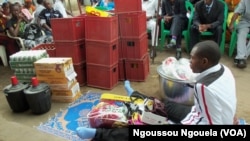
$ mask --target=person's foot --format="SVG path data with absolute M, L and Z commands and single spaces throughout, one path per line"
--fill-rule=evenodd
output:
M 81 138 L 84 139 L 90 139 L 94 138 L 94 137 L 96 133 L 96 129 L 94 128 L 80 127 L 79 126 L 76 130 L 77 135 Z
M 175 56 L 178 61 L 182 56 L 182 53 L 181 48 L 177 48 L 176 51 L 176 56 Z
M 176 46 L 176 40 L 175 39 L 171 39 L 170 43 L 169 44 L 168 43 L 166 47 L 168 48 L 172 48 Z
M 156 51 L 156 50 L 151 49 L 150 52 L 150 58 L 155 58 L 157 56 Z
M 134 91 L 132 87 L 131 89 L 130 83 L 127 79 L 124 83 L 125 90 L 127 91 L 128 96 L 130 96 Z
M 239 61 L 239 59 L 234 59 L 234 64 L 237 65 L 238 65 Z
M 238 62 L 237 67 L 240 68 L 246 68 L 247 64 L 246 65 L 246 60 L 242 59 L 239 59 Z

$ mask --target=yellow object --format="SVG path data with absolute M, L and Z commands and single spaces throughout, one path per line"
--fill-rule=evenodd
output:
M 102 100 L 106 99 L 107 100 L 112 100 L 119 101 L 130 102 L 130 97 L 129 96 L 125 96 L 114 94 L 106 93 L 104 93 L 102 94 L 100 99 Z
M 97 9 L 94 7 L 90 6 L 86 6 L 85 9 L 87 14 L 90 14 L 95 15 L 101 17 L 110 17 L 110 14 L 108 12 Z
M 109 100 L 120 101 L 127 102 L 131 102 L 131 100 L 129 96 L 125 96 L 114 94 L 106 93 L 104 93 L 102 94 L 100 99 L 103 100 Z M 134 101 L 134 104 L 140 104 L 144 102 L 144 99 L 139 99 L 141 98 L 135 100 L 137 101 Z M 136 99 L 134 98 L 132 97 L 132 99 Z

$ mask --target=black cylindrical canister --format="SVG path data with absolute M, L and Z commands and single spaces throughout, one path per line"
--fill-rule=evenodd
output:
M 49 85 L 45 83 L 39 83 L 36 77 L 33 77 L 32 80 L 32 85 L 28 88 L 24 90 L 24 93 L 25 95 L 31 110 L 33 114 L 42 114 L 48 112 L 51 108 L 51 91 Z
M 19 83 L 16 77 L 17 76 L 12 76 L 11 79 L 11 84 L 7 86 L 3 89 L 3 91 L 5 95 L 9 105 L 13 112 L 23 112 L 29 109 L 29 105 L 25 97 L 24 90 L 25 89 L 29 87 L 29 85 L 27 84 Z

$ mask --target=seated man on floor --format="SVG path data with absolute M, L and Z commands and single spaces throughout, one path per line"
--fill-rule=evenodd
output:
M 235 118 L 237 101 L 236 96 L 236 89 L 234 76 L 228 67 L 220 63 L 221 56 L 218 44 L 216 42 L 209 40 L 211 41 L 204 41 L 196 44 L 191 52 L 190 66 L 193 72 L 198 74 L 196 77 L 196 82 L 194 85 L 194 99 L 195 97 L 194 105 L 189 106 L 174 102 L 168 100 L 164 101 L 165 105 L 165 109 L 167 114 L 167 118 L 175 123 L 185 125 L 232 125 L 237 123 L 236 116 Z M 76 130 L 78 136 L 84 139 L 94 139 L 97 141 L 105 140 L 108 141 L 114 141 L 118 140 L 127 141 L 128 139 L 128 127 L 111 129 L 78 127 Z M 131 88 L 129 81 L 125 81 L 125 85 L 124 86 L 129 96 L 133 95 L 133 94 L 138 92 Z

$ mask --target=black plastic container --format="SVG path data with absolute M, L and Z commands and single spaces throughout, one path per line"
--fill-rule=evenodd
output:
M 38 83 L 38 81 L 36 77 L 33 77 L 32 80 L 32 85 L 28 88 L 24 90 L 24 93 L 29 105 L 31 110 L 33 114 L 42 114 L 48 112 L 51 108 L 51 91 L 49 85 L 45 83 Z
M 12 76 L 11 79 L 11 84 L 7 86 L 3 89 L 3 91 L 5 95 L 9 105 L 13 112 L 23 112 L 29 109 L 29 105 L 25 97 L 24 90 L 25 89 L 29 87 L 29 85 L 27 84 L 19 83 L 16 77 L 17 76 Z

